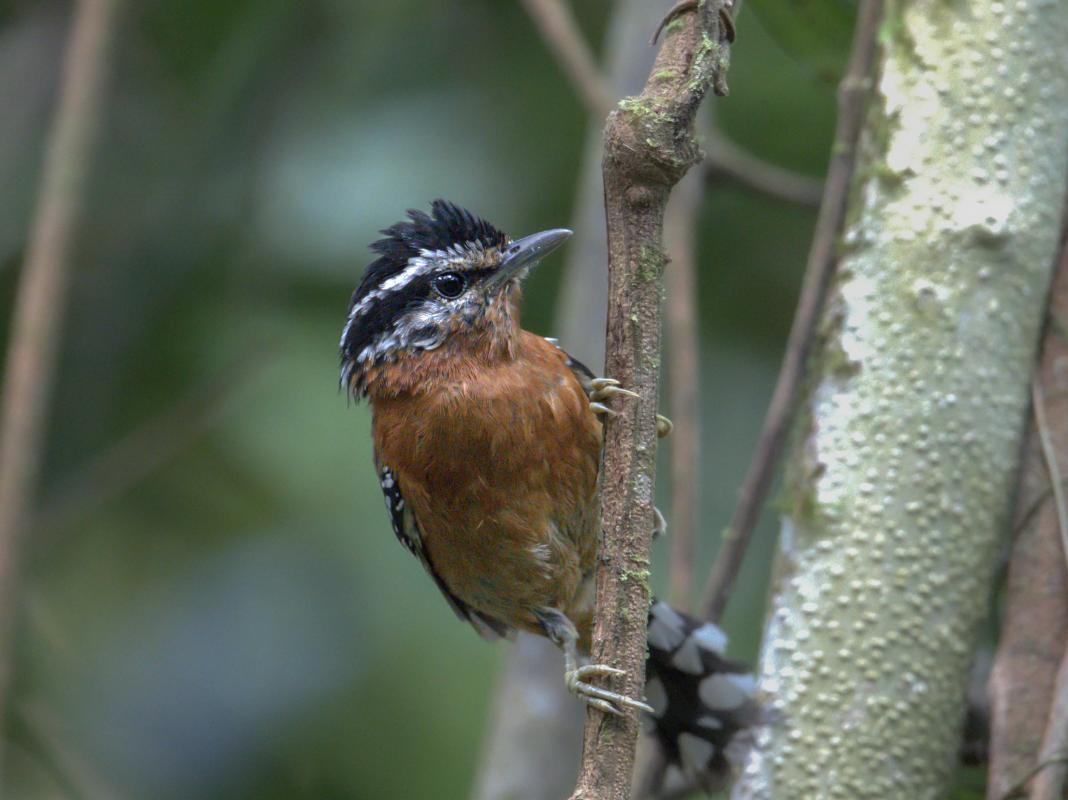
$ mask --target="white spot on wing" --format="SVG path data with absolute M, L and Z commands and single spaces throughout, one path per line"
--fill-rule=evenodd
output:
M 671 656 L 671 664 L 681 671 L 693 675 L 699 675 L 704 672 L 704 668 L 697 643 L 692 637 L 688 637 L 679 649 Z
M 711 623 L 705 623 L 691 634 L 691 638 L 703 649 L 708 650 L 721 655 L 725 652 L 727 644 L 727 636 L 719 627 Z
M 683 631 L 673 627 L 654 617 L 648 627 L 647 640 L 650 645 L 659 649 L 670 652 L 681 643 L 684 637 Z
M 740 707 L 751 697 L 755 687 L 753 676 L 748 674 L 730 674 L 718 673 L 701 680 L 698 690 L 701 701 L 710 708 L 728 711 Z
M 709 742 L 699 737 L 689 733 L 681 733 L 678 738 L 678 745 L 682 763 L 690 772 L 699 772 L 707 765 L 714 752 L 714 746 Z
M 648 628 L 648 641 L 650 645 L 669 652 L 675 649 L 684 640 L 685 622 L 683 618 L 668 605 L 661 601 L 657 601 L 652 607 L 651 611 L 652 619 Z

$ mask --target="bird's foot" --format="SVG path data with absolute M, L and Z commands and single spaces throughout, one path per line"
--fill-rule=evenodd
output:
M 596 378 L 590 381 L 590 385 L 589 397 L 591 403 L 597 403 L 602 404 L 611 398 L 616 396 L 638 398 L 638 394 L 632 391 L 622 388 L 619 381 L 611 378 Z
M 595 414 L 607 416 L 616 416 L 618 412 L 610 408 L 606 403 L 611 397 L 620 397 L 639 398 L 638 394 L 630 390 L 622 388 L 618 380 L 610 378 L 594 378 L 589 385 L 589 392 L 590 408 Z M 673 423 L 665 416 L 657 414 L 656 420 L 658 438 L 663 438 L 669 435 L 673 428 Z
M 568 690 L 579 697 L 587 704 L 604 712 L 623 716 L 627 708 L 653 713 L 652 707 L 643 702 L 619 693 L 604 689 L 587 682 L 588 678 L 619 676 L 627 674 L 622 670 L 602 664 L 589 664 L 565 671 L 565 679 Z

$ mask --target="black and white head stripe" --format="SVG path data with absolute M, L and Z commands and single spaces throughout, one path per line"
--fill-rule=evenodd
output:
M 654 709 L 654 714 L 647 718 L 647 728 L 660 739 L 669 759 L 710 791 L 722 786 L 729 778 L 742 741 L 749 737 L 739 735 L 762 721 L 763 714 L 753 695 L 756 682 L 745 666 L 725 659 L 726 635 L 714 624 L 695 619 L 674 609 L 663 601 L 654 601 L 650 611 L 647 635 L 649 654 L 646 666 L 646 700 Z
M 435 273 L 451 266 L 460 271 L 484 265 L 486 254 L 507 244 L 507 236 L 488 222 L 449 202 L 440 199 L 433 202 L 430 215 L 414 210 L 408 210 L 409 221 L 399 222 L 383 230 L 384 237 L 370 246 L 380 256 L 369 265 L 358 287 L 352 295 L 347 318 L 340 340 L 343 385 L 347 385 L 354 369 L 372 362 L 391 348 L 409 346 L 436 347 L 440 319 L 433 318 L 432 309 L 426 319 L 412 319 L 400 330 L 395 323 L 421 298 L 427 297 Z

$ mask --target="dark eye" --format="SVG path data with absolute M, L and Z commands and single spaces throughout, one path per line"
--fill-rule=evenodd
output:
M 433 280 L 433 284 L 436 291 L 444 297 L 449 299 L 453 299 L 461 295 L 466 287 L 466 282 L 463 276 L 454 272 L 446 272 L 436 276 Z

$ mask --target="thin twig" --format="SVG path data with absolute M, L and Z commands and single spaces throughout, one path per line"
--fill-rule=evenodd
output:
M 801 206 L 816 207 L 820 205 L 824 190 L 823 181 L 776 165 L 759 158 L 736 144 L 720 132 L 714 131 L 706 143 L 705 175 L 709 181 L 720 181 L 725 178 L 767 196 Z
M 882 12 L 882 0 L 863 0 L 859 11 L 848 68 L 839 88 L 839 113 L 824 193 L 797 310 L 792 325 L 778 379 L 754 455 L 740 491 L 740 499 L 705 587 L 701 611 L 712 621 L 721 617 L 770 487 L 786 441 L 803 380 L 804 369 L 826 293 L 836 264 L 836 244 L 842 227 L 854 166 L 858 139 L 865 111 L 876 50 L 876 35 Z
M 1020 519 L 1013 527 L 1013 537 L 1032 522 L 1035 514 L 1039 511 L 1045 502 L 1053 493 L 1053 489 L 1052 485 L 1047 485 L 1031 502 L 1026 509 Z M 1068 475 L 1062 475 L 1060 482 L 1062 492 L 1068 488 Z
M 1026 788 L 1028 783 L 1038 774 L 1049 767 L 1056 764 L 1068 764 L 1068 755 L 1056 756 L 1039 763 L 1032 768 L 1015 786 L 1011 788 L 1002 796 L 1001 800 L 1015 800 L 1019 798 L 1027 796 Z
M 614 105 L 614 95 L 599 69 L 588 43 L 581 33 L 569 6 L 562 0 L 522 0 L 523 6 L 536 25 L 587 108 L 590 114 L 598 118 L 605 118 Z
M 62 75 L 58 106 L 45 157 L 42 181 L 15 303 L 6 367 L 2 416 L 0 420 L 0 719 L 10 680 L 10 637 L 15 605 L 18 552 L 34 502 L 65 301 L 74 236 L 81 214 L 92 141 L 98 126 L 110 42 L 114 32 L 118 0 L 82 0 L 77 5 Z
M 1037 430 L 1049 476 L 1050 487 L 1054 500 L 1056 512 L 1067 569 L 1068 567 L 1068 507 L 1062 482 L 1063 477 L 1060 472 L 1055 449 L 1050 433 L 1043 393 L 1037 378 L 1032 384 L 1032 400 Z
M 603 540 L 600 546 L 595 623 L 592 640 L 594 661 L 623 669 L 617 689 L 633 696 L 643 690 L 649 589 L 647 580 L 653 517 L 652 500 L 655 481 L 656 420 L 660 351 L 661 278 L 665 260 L 662 248 L 664 212 L 671 189 L 700 157 L 692 132 L 697 110 L 707 92 L 726 93 L 725 74 L 728 52 L 719 17 L 721 2 L 707 0 L 666 37 L 641 95 L 624 101 L 609 117 L 605 131 L 604 184 L 609 250 L 608 326 L 605 371 L 639 394 L 606 423 L 602 477 Z M 593 709 L 587 711 L 582 767 L 573 800 L 623 800 L 629 797 L 638 726 L 635 716 L 612 716 Z

